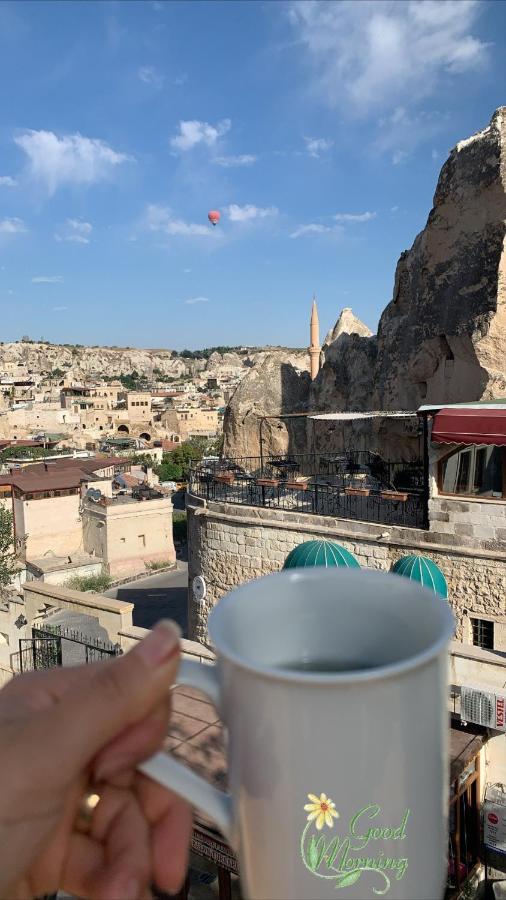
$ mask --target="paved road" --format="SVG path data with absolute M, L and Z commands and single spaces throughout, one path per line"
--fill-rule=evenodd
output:
M 178 622 L 183 631 L 183 637 L 187 637 L 187 596 L 188 580 L 187 563 L 179 560 L 177 571 L 166 572 L 153 575 L 137 581 L 117 587 L 105 592 L 107 596 L 121 600 L 125 600 L 134 604 L 133 619 L 133 624 L 141 627 L 150 628 L 161 618 L 171 618 Z

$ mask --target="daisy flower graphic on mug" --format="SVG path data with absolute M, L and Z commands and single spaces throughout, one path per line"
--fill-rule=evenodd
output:
M 319 798 L 313 794 L 307 794 L 308 798 L 311 802 L 304 806 L 304 810 L 308 812 L 307 821 L 310 822 L 315 820 L 316 829 L 321 830 L 325 823 L 328 827 L 333 827 L 333 818 L 338 818 L 339 814 L 335 808 L 335 803 L 322 792 Z

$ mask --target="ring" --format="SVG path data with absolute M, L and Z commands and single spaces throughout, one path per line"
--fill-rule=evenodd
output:
M 101 795 L 94 791 L 89 791 L 81 799 L 76 818 L 75 824 L 75 828 L 82 833 L 86 834 L 90 832 L 93 815 L 94 811 L 101 799 Z

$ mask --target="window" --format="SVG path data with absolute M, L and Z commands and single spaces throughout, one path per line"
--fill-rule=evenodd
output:
M 120 540 L 120 542 L 124 544 L 126 541 L 125 537 L 121 537 Z
M 494 649 L 494 622 L 489 620 L 479 619 L 471 619 L 473 644 L 483 649 L 492 650 Z
M 454 452 L 441 461 L 439 482 L 442 493 L 465 495 L 487 498 L 503 498 L 503 479 L 502 475 L 503 461 L 503 448 L 492 446 L 476 446 L 472 445 Z
M 143 535 L 138 535 L 138 537 L 139 543 L 141 547 L 145 547 L 146 546 L 146 542 L 145 535 L 141 534 Z

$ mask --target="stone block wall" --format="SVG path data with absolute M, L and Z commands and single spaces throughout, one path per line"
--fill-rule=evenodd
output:
M 506 502 L 482 501 L 466 497 L 461 499 L 440 495 L 431 498 L 429 502 L 429 516 L 431 529 L 441 534 L 456 535 L 465 543 L 472 541 L 475 545 L 490 548 L 505 546 L 506 538 Z
M 493 618 L 496 622 L 496 649 L 506 651 L 506 553 L 500 550 L 487 550 L 444 543 L 444 534 L 438 536 L 415 529 L 406 529 L 283 511 L 205 502 L 190 495 L 187 499 L 189 544 L 189 637 L 207 644 L 207 618 L 215 602 L 228 591 L 244 582 L 281 569 L 288 553 L 301 542 L 317 538 L 335 540 L 354 554 L 363 567 L 389 571 L 397 559 L 409 553 L 421 553 L 433 559 L 444 573 L 448 583 L 450 601 L 457 620 L 456 638 L 469 643 L 472 617 Z M 194 575 L 204 575 L 208 594 L 203 602 L 194 601 L 190 584 Z

